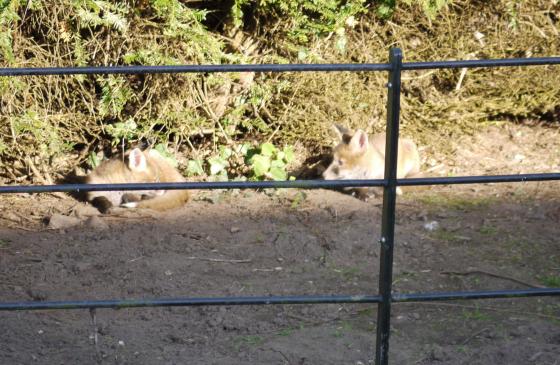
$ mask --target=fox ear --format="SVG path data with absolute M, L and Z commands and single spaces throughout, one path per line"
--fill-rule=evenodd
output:
M 139 148 L 134 148 L 130 153 L 128 159 L 128 165 L 130 169 L 130 170 L 140 172 L 145 171 L 147 168 L 147 163 L 146 158 L 144 154 Z
M 343 126 L 337 124 L 333 124 L 333 128 L 341 141 L 343 140 L 345 135 L 349 135 L 351 132 L 349 129 Z
M 367 150 L 368 142 L 368 138 L 367 134 L 363 131 L 361 130 L 357 130 L 350 140 L 349 143 L 350 148 L 356 153 L 363 153 Z

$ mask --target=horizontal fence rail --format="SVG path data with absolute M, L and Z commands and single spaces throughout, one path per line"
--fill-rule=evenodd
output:
M 467 184 L 488 183 L 501 183 L 524 182 L 551 181 L 560 180 L 560 173 L 543 173 L 541 174 L 524 174 L 508 175 L 476 176 L 444 177 L 412 178 L 397 180 L 397 185 L 404 186 L 447 185 Z
M 560 64 L 560 57 L 545 57 L 541 58 L 525 58 L 503 59 L 491 59 L 448 61 L 420 62 L 411 62 L 402 64 L 402 70 L 408 70 L 442 69 L 457 68 L 480 68 L 501 67 L 524 66 L 532 66 L 555 65 Z
M 206 182 L 159 183 L 140 183 L 118 184 L 72 184 L 50 185 L 8 186 L 0 186 L 0 193 L 24 193 L 57 192 L 92 191 L 131 190 L 177 190 L 181 189 L 192 190 L 237 189 L 256 189 L 279 188 L 299 188 L 310 189 L 334 187 L 335 188 L 342 188 L 352 186 L 375 187 L 384 186 L 384 180 L 380 179 L 376 180 L 307 180 L 285 181 L 252 181 L 248 182 L 242 181 Z
M 398 151 L 401 75 L 403 71 L 435 69 L 477 68 L 560 65 L 560 57 L 414 62 L 402 62 L 402 52 L 394 47 L 390 52 L 389 63 L 345 64 L 272 64 L 133 66 L 56 67 L 42 68 L 0 68 L 0 76 L 14 77 L 19 76 L 78 75 L 91 74 L 159 74 L 237 72 L 368 72 L 379 71 L 388 72 L 389 78 L 387 83 L 388 95 L 387 109 L 386 172 L 383 179 L 358 180 L 319 180 L 219 182 L 147 183 L 123 184 L 76 184 L 0 186 L 0 194 L 19 193 L 76 192 L 122 190 L 172 190 L 296 188 L 311 189 L 322 188 L 379 187 L 384 189 L 380 246 L 380 274 L 378 295 L 339 295 L 228 297 L 198 298 L 87 300 L 27 302 L 0 302 L 0 311 L 61 309 L 128 308 L 174 306 L 251 305 L 295 304 L 377 303 L 378 307 L 376 347 L 376 365 L 387 365 L 390 333 L 390 311 L 392 303 L 423 302 L 430 301 L 548 296 L 560 296 L 560 288 L 541 288 L 485 291 L 394 294 L 392 290 L 392 281 L 396 186 L 446 185 L 463 184 L 546 181 L 560 180 L 560 173 L 446 177 L 429 177 L 402 179 L 396 179 L 396 164 Z
M 146 299 L 66 301 L 22 302 L 10 302 L 0 303 L 0 311 L 31 310 L 74 309 L 105 308 L 116 309 L 165 306 L 170 307 L 195 306 L 254 305 L 295 304 L 354 304 L 381 303 L 382 295 L 326 295 L 316 296 L 277 296 L 255 297 L 226 297 L 192 298 Z M 496 299 L 547 296 L 560 296 L 560 288 L 536 288 L 530 289 L 492 291 L 455 292 L 394 294 L 390 297 L 392 302 L 426 302 L 448 300 L 485 299 Z
M 189 65 L 167 66 L 104 66 L 82 67 L 62 67 L 40 68 L 22 68 L 0 69 L 0 76 L 33 76 L 56 75 L 101 74 L 159 74 L 182 73 L 251 72 L 325 72 L 348 71 L 352 72 L 361 71 L 387 71 L 391 68 L 389 64 L 242 64 L 236 64 L 232 65 Z
M 387 181 L 383 179 L 374 179 L 370 180 L 306 180 L 284 181 L 240 181 L 206 182 L 158 183 L 101 184 L 77 184 L 0 186 L 0 194 L 13 193 L 32 193 L 65 192 L 106 191 L 122 190 L 126 191 L 143 190 L 202 190 L 225 189 L 257 189 L 280 188 L 300 188 L 304 189 L 366 187 L 382 187 L 387 185 Z M 397 179 L 397 186 L 404 186 L 449 185 L 460 184 L 489 183 L 531 182 L 542 181 L 553 181 L 560 180 L 560 173 L 544 173 L 539 174 L 498 175 L 486 176 L 437 177 Z
M 188 73 L 245 72 L 331 72 L 348 71 L 352 72 L 363 71 L 390 71 L 392 66 L 388 63 L 369 63 L 365 64 L 244 64 L 222 65 L 188 65 L 166 66 L 107 66 L 73 67 L 23 68 L 0 68 L 0 76 L 30 76 L 96 74 L 155 74 Z M 413 70 L 456 68 L 474 68 L 551 65 L 560 64 L 560 57 L 546 57 L 540 58 L 491 59 L 485 60 L 440 61 L 428 62 L 414 62 L 402 63 L 402 71 Z

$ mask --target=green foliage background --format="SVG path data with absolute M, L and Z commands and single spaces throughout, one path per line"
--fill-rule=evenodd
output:
M 389 46 L 402 47 L 406 61 L 453 59 L 551 56 L 559 54 L 560 6 L 559 0 L 497 0 L 479 1 L 453 0 L 379 0 L 235 0 L 220 2 L 202 1 L 195 4 L 176 0 L 130 0 L 118 2 L 91 0 L 0 0 L 0 67 L 37 67 L 103 65 L 148 65 L 309 62 L 386 62 Z M 373 131 L 383 129 L 386 73 L 242 74 L 209 74 L 13 77 L 0 77 L 0 179 L 10 182 L 62 176 L 76 166 L 86 163 L 92 152 L 120 149 L 144 140 L 148 144 L 167 143 L 180 157 L 179 164 L 186 168 L 188 159 L 203 160 L 216 153 L 220 147 L 251 140 L 256 145 L 268 140 L 280 145 L 298 143 L 315 152 L 331 144 L 330 125 L 336 122 Z M 439 137 L 476 130 L 489 121 L 533 119 L 554 120 L 559 115 L 560 75 L 556 66 L 527 68 L 424 71 L 404 74 L 402 119 L 404 131 L 426 144 L 435 143 Z

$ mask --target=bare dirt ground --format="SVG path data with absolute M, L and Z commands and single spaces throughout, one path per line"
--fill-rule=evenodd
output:
M 377 239 L 380 233 L 380 200 L 361 201 L 336 191 L 317 190 L 313 191 L 239 192 L 201 192 L 183 209 L 159 215 L 137 214 L 131 217 L 101 216 L 74 199 L 40 195 L 0 195 L 0 301 L 23 301 L 179 297 L 346 294 L 376 294 L 379 263 Z M 87 310 L 0 312 L 0 364 L 371 364 L 374 356 L 376 305 L 286 305 L 276 306 L 169 308 L 96 310 L 95 327 Z M 399 199 L 393 288 L 398 292 L 486 290 L 560 285 L 559 198 L 558 182 L 441 187 L 419 190 L 410 189 Z M 392 308 L 391 364 L 560 364 L 560 298 L 526 298 L 520 299 L 398 304 Z M 480 134 L 458 140 L 441 140 L 448 152 L 439 152 L 438 146 L 425 148 L 426 166 L 435 175 L 453 175 L 544 172 L 558 172 L 560 164 L 559 130 L 534 126 L 495 126 Z M 72 227 L 55 229 L 75 215 L 77 219 Z

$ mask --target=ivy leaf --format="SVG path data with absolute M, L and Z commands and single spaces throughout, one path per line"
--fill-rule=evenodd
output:
M 210 164 L 210 173 L 211 175 L 215 175 L 219 173 L 223 170 L 228 166 L 228 161 L 219 156 L 214 156 L 208 159 L 208 163 Z
M 251 147 L 252 146 L 248 143 L 244 143 L 241 145 L 239 145 L 235 147 L 235 152 L 240 155 L 245 156 L 247 155 L 249 150 Z
M 271 163 L 271 169 L 274 168 L 276 168 L 285 169 L 286 165 L 282 159 L 279 158 L 274 160 Z
M 272 179 L 278 181 L 282 181 L 287 179 L 287 175 L 286 171 L 282 168 L 278 167 L 272 167 L 270 168 L 270 172 L 269 174 Z
M 155 146 L 154 149 L 155 150 L 160 153 L 160 155 L 166 159 L 173 167 L 177 167 L 178 163 L 174 155 L 168 151 L 166 146 L 164 144 L 160 143 Z
M 186 169 L 188 177 L 189 176 L 193 176 L 202 175 L 205 173 L 204 172 L 201 159 L 197 159 L 193 160 L 189 160 L 187 164 L 187 169 Z
M 225 158 L 223 159 L 228 159 L 233 154 L 233 150 L 231 148 L 223 146 L 220 146 L 219 150 L 220 152 L 220 157 Z
M 295 155 L 292 146 L 285 146 L 283 150 L 284 156 L 285 154 L 284 159 L 288 164 L 295 160 Z
M 271 165 L 270 157 L 261 155 L 254 155 L 252 158 L 252 163 L 251 163 L 253 170 L 254 173 L 256 177 L 261 177 L 265 175 L 269 170 Z
M 101 161 L 101 160 L 94 152 L 90 152 L 87 159 L 88 165 L 93 169 L 94 169 L 100 165 Z
M 272 156 L 276 151 L 276 149 L 272 143 L 270 143 L 266 142 L 268 143 L 263 143 L 261 146 L 261 155 L 266 156 Z

